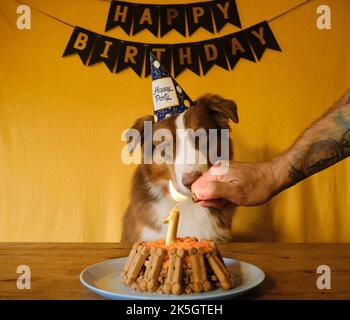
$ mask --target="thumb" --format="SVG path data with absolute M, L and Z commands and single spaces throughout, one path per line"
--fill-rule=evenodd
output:
M 198 184 L 197 186 L 195 183 L 192 187 L 192 191 L 196 200 L 206 200 L 223 198 L 226 199 L 232 187 L 232 184 L 228 182 L 212 181 L 208 181 L 205 185 L 203 184 Z

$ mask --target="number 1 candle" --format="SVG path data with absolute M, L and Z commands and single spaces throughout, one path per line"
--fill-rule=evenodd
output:
M 173 185 L 171 180 L 169 180 L 169 189 L 171 197 L 176 201 L 176 206 L 172 209 L 167 217 L 163 219 L 163 223 L 168 224 L 169 224 L 166 237 L 166 245 L 170 245 L 172 243 L 176 241 L 177 231 L 180 214 L 179 210 L 177 206 L 179 203 L 183 201 L 188 199 L 188 198 L 181 194 L 177 192 L 174 186 Z

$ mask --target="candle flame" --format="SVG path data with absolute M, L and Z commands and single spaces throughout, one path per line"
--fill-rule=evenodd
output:
M 186 200 L 189 198 L 185 196 L 177 191 L 174 186 L 171 180 L 169 180 L 169 189 L 171 197 L 177 202 L 181 202 Z

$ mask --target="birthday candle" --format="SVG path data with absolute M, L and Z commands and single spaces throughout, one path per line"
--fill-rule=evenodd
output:
M 168 224 L 169 224 L 166 237 L 166 245 L 170 245 L 172 243 L 176 241 L 177 231 L 180 213 L 178 208 L 177 207 L 178 204 L 183 201 L 188 199 L 187 197 L 177 192 L 170 179 L 169 182 L 169 189 L 171 197 L 176 201 L 176 205 L 175 206 L 170 212 L 168 216 L 164 219 L 163 218 L 163 223 Z
M 163 223 L 167 223 L 169 224 L 166 237 L 166 245 L 170 245 L 171 243 L 175 242 L 176 238 L 178 225 L 179 217 L 179 211 L 177 207 L 174 207 L 170 212 L 168 216 L 164 219 L 163 218 Z

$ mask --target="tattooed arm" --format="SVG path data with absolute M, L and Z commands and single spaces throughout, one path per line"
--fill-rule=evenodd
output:
M 224 198 L 238 205 L 252 206 L 262 204 L 283 190 L 316 173 L 342 160 L 350 155 L 350 90 L 344 96 L 319 119 L 310 126 L 297 140 L 290 149 L 270 161 L 261 163 L 249 163 L 231 162 L 229 172 L 221 177 L 213 175 L 215 168 L 212 168 L 192 185 L 194 199 L 202 205 L 220 208 L 225 205 Z
M 330 109 L 326 113 L 326 114 L 310 126 L 288 151 L 275 159 L 276 163 L 281 163 L 275 167 L 281 166 L 282 162 L 288 162 L 288 176 L 286 176 L 285 169 L 279 168 L 282 180 L 281 187 L 283 189 L 300 181 L 336 163 L 350 155 L 350 90 Z

